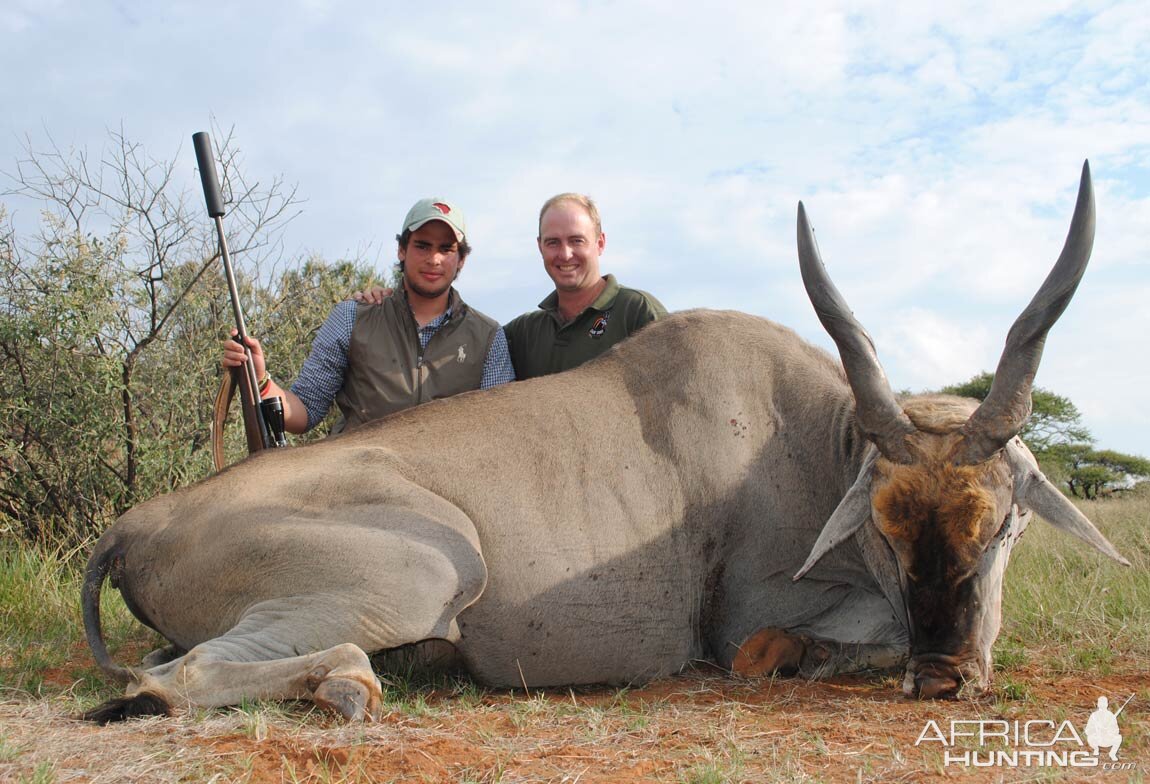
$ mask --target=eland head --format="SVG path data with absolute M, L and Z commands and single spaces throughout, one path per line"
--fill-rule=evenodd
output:
M 991 648 L 1000 628 L 1002 581 L 1011 550 L 1035 513 L 1122 564 L 1129 565 L 1106 538 L 1043 476 L 1033 456 L 1017 436 L 1030 415 L 1032 385 L 1047 333 L 1072 298 L 1090 257 L 1095 227 L 1094 203 L 1088 162 L 1083 168 L 1076 208 L 1062 253 L 1040 289 L 1010 329 L 991 389 L 984 402 L 939 395 L 896 399 L 880 365 L 871 340 L 827 275 L 802 203 L 798 210 L 798 247 L 804 285 L 822 324 L 836 343 L 856 402 L 857 423 L 872 445 L 856 481 L 825 526 L 796 580 L 802 577 L 825 553 L 871 521 L 894 554 L 908 618 L 911 646 L 903 687 L 906 694 L 927 698 L 955 696 L 968 684 L 980 690 L 990 682 Z

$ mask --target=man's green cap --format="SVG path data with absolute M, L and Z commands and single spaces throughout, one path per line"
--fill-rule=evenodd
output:
M 466 234 L 466 226 L 463 213 L 452 203 L 440 198 L 425 198 L 415 203 L 406 215 L 401 233 L 405 231 L 414 231 L 433 220 L 439 220 L 449 225 L 453 230 L 458 242 L 463 242 Z

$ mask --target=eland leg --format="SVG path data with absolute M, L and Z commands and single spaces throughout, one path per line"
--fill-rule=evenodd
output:
M 171 661 L 134 672 L 126 697 L 91 710 L 85 717 L 103 723 L 140 715 L 170 713 L 173 708 L 225 706 L 249 699 L 308 699 L 349 719 L 358 720 L 378 714 L 382 691 L 366 654 L 434 638 L 458 639 L 457 616 L 480 596 L 486 583 L 486 570 L 472 523 L 457 507 L 408 482 L 378 502 L 332 509 L 330 519 L 287 519 L 221 549 L 210 559 L 198 550 L 194 562 L 180 561 L 186 588 L 151 599 L 164 610 L 155 627 L 188 653 Z M 275 563 L 277 568 L 254 572 L 228 568 L 228 564 Z M 205 578 L 218 572 L 227 580 Z M 194 602 L 197 591 L 208 595 Z
M 107 702 L 83 716 L 103 724 L 140 715 L 170 714 L 174 708 L 219 707 L 253 699 L 307 699 L 352 721 L 379 715 L 382 692 L 363 646 L 371 643 L 361 616 L 346 604 L 315 597 L 296 597 L 256 605 L 228 633 L 196 645 L 184 655 L 149 669 L 136 671 L 125 697 Z
M 194 648 L 185 656 L 137 674 L 124 697 L 111 700 L 84 714 L 84 718 L 103 724 L 142 715 L 170 715 L 174 709 L 222 707 L 253 699 L 310 699 L 319 706 L 352 721 L 379 718 L 382 696 L 380 685 L 363 650 L 349 642 L 311 654 L 261 661 L 239 661 L 228 659 L 230 642 L 227 638 L 219 638 Z
M 335 593 L 294 596 L 260 602 L 249 608 L 234 627 L 222 635 L 192 646 L 186 655 L 136 673 L 124 698 L 108 701 L 83 717 L 103 724 L 141 715 L 170 714 L 173 708 L 217 707 L 239 703 L 246 699 L 310 699 L 352 721 L 378 715 L 382 692 L 365 651 L 374 651 L 433 638 L 459 638 L 454 616 L 481 592 L 486 575 L 477 551 L 464 581 L 456 564 L 444 557 L 425 556 L 407 568 L 388 569 L 373 582 Z
M 270 661 L 246 662 L 221 659 L 210 642 L 195 648 L 181 659 L 143 673 L 138 683 L 129 689 L 128 697 L 146 693 L 160 697 L 175 707 L 220 707 L 254 699 L 311 699 L 319 706 L 353 721 L 378 718 L 382 696 L 380 685 L 363 650 L 351 643 L 344 643 L 316 653 Z

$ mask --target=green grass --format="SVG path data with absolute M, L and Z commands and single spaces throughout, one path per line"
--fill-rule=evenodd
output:
M 22 776 L 16 780 L 20 784 L 54 784 L 57 780 L 54 765 L 49 762 L 41 762 L 28 776 Z
M 383 696 L 383 707 L 385 711 L 394 711 L 412 716 L 424 716 L 433 715 L 437 709 L 432 704 L 433 697 L 441 695 L 448 697 L 454 706 L 469 709 L 480 705 L 486 691 L 465 675 L 457 672 L 421 668 L 413 665 L 401 670 L 390 669 L 380 674 Z
M 80 607 L 82 557 L 78 552 L 45 551 L 8 542 L 0 544 L 0 687 L 36 696 L 61 690 L 61 686 L 48 687 L 43 679 L 47 672 L 76 661 L 78 650 L 86 650 Z M 132 617 L 117 592 L 105 586 L 102 607 L 104 636 L 112 655 L 130 641 L 138 647 L 158 638 Z M 101 695 L 108 687 L 93 661 L 91 665 L 66 672 L 70 687 L 77 696 Z
M 645 729 L 651 724 L 652 715 L 663 707 L 663 703 L 657 702 L 652 704 L 644 700 L 637 700 L 629 698 L 627 689 L 621 689 L 616 694 L 610 706 L 610 712 L 616 714 L 621 720 L 626 731 L 635 732 Z
M 684 784 L 726 784 L 737 779 L 737 772 L 719 763 L 709 762 L 694 766 L 680 775 L 680 781 Z
M 681 784 L 725 784 L 742 781 L 745 764 L 744 756 L 736 744 L 727 740 L 710 747 L 696 749 L 695 753 L 704 759 L 679 772 L 678 777 Z
M 1126 670 L 1139 665 L 1150 666 L 1150 489 L 1120 497 L 1080 503 L 1080 508 L 1132 564 L 1128 569 L 1112 561 L 1078 540 L 1035 518 L 1016 549 L 1006 577 L 1003 600 L 1004 624 L 995 650 L 998 669 L 1010 669 L 1031 662 L 1058 672 L 1082 671 L 1104 675 L 1119 667 Z
M 1008 676 L 997 680 L 994 685 L 995 690 L 995 694 L 1000 704 L 1007 702 L 1029 702 L 1031 698 L 1030 688 L 1025 681 L 1020 681 Z
M 13 761 L 22 753 L 22 749 L 17 746 L 12 744 L 3 734 L 0 734 L 0 763 L 9 762 Z

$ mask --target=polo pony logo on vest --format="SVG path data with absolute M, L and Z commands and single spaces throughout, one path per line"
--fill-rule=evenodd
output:
M 441 203 L 433 203 L 432 207 L 433 206 L 443 214 L 446 215 L 450 214 L 451 208 L 447 204 Z
M 598 338 L 605 334 L 611 311 L 606 311 L 598 317 L 592 325 L 588 333 L 591 338 Z
M 457 357 L 457 362 L 461 363 L 465 362 L 467 357 L 466 348 L 466 344 L 458 346 Z
M 938 721 L 929 719 L 913 745 L 926 749 L 935 748 L 942 752 L 944 766 L 954 765 L 978 768 L 1002 767 L 1017 768 L 1021 767 L 1098 768 L 1109 771 L 1137 769 L 1137 763 L 1119 760 L 1118 754 L 1123 738 L 1118 725 L 1118 717 L 1134 697 L 1132 693 L 1117 711 L 1110 712 L 1108 697 L 1100 696 L 1097 700 L 1097 709 L 1090 713 L 1081 732 L 1070 719 L 1055 720 L 1049 719 L 981 719 Z M 1109 749 L 1108 754 L 1101 754 L 1099 749 Z

